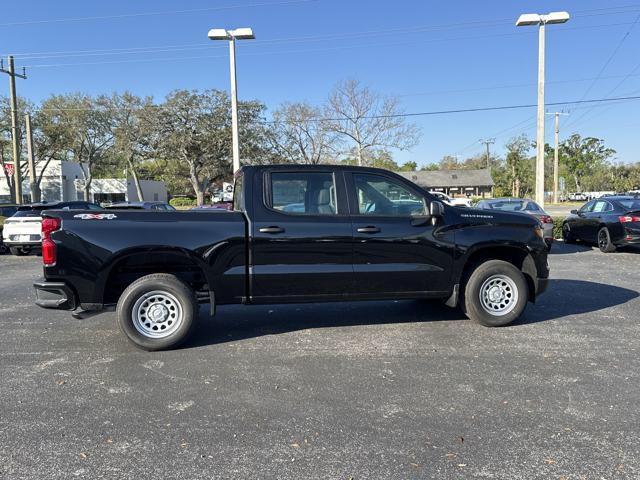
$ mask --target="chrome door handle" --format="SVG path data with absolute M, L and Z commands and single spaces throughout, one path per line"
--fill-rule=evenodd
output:
M 380 228 L 373 226 L 366 226 L 368 227 L 363 227 L 357 228 L 357 232 L 362 233 L 367 233 L 371 234 L 374 233 L 378 233 L 382 230 Z
M 282 233 L 286 230 L 285 229 L 277 226 L 268 226 L 270 227 L 265 227 L 259 228 L 259 232 L 262 233 L 266 233 L 273 234 Z

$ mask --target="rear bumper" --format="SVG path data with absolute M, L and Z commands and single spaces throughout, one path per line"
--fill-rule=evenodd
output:
M 77 305 L 77 300 L 74 292 L 68 285 L 63 282 L 46 282 L 38 282 L 33 284 L 36 291 L 36 305 L 37 305 L 43 308 L 66 310 L 74 310 Z

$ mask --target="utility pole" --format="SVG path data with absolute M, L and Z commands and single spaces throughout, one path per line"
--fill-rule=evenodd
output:
M 40 202 L 41 198 L 39 187 L 36 180 L 36 176 L 35 161 L 33 147 L 33 139 L 30 113 L 25 113 L 25 122 L 27 150 L 27 158 L 30 181 L 30 194 L 32 203 Z
M 16 77 L 27 79 L 24 67 L 22 75 L 15 73 L 13 56 L 8 56 L 9 69 L 7 71 L 0 59 L 0 72 L 8 74 L 10 79 L 10 94 L 11 110 L 12 132 L 13 157 L 14 165 L 14 182 L 15 200 L 17 204 L 22 204 L 22 192 L 20 164 L 20 145 L 18 131 L 18 120 L 17 103 L 15 81 Z
M 570 113 L 558 112 L 554 112 L 552 113 L 547 113 L 547 115 L 555 115 L 555 147 L 554 154 L 553 177 L 553 202 L 558 204 L 558 182 L 559 160 L 559 115 L 568 116 Z
M 490 169 L 490 145 L 494 144 L 495 142 L 495 138 L 491 138 L 487 139 L 480 139 L 479 142 L 486 145 L 486 167 Z

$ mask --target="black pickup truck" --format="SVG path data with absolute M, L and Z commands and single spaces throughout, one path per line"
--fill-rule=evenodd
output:
M 35 284 L 39 307 L 73 310 L 78 314 L 117 305 L 117 319 L 125 335 L 138 346 L 150 350 L 173 348 L 188 337 L 198 318 L 198 303 L 210 303 L 213 316 L 216 305 L 429 298 L 442 299 L 450 307 L 460 306 L 467 316 L 486 326 L 503 326 L 515 320 L 546 287 L 549 271 L 541 226 L 535 218 L 525 215 L 444 205 L 425 190 L 393 172 L 378 169 L 344 166 L 280 166 L 244 166 L 235 176 L 234 211 L 212 210 L 182 212 L 108 211 L 46 211 L 42 212 L 44 280 Z

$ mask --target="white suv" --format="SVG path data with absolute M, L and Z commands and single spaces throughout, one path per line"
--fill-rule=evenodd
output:
M 41 212 L 44 210 L 103 210 L 100 206 L 93 203 L 82 201 L 66 202 L 46 203 L 20 206 L 15 214 L 5 220 L 2 233 L 4 245 L 8 247 L 13 255 L 24 255 L 28 254 L 33 250 L 39 250 L 41 247 Z

